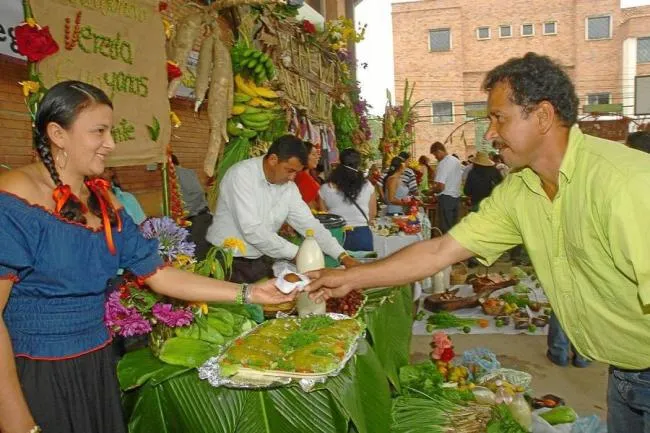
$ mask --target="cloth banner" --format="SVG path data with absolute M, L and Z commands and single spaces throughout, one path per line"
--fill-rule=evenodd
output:
M 70 80 L 84 81 L 103 89 L 112 100 L 114 107 L 114 125 L 112 133 L 117 145 L 108 162 L 108 166 L 140 165 L 163 162 L 170 135 L 170 106 L 167 97 L 167 76 L 164 28 L 156 0 L 29 0 L 37 23 L 43 27 L 48 26 L 53 37 L 59 45 L 59 52 L 39 62 L 38 69 L 44 84 L 48 88 L 61 81 Z

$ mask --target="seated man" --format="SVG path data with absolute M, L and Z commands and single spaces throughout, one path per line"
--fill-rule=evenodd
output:
M 220 192 L 213 221 L 208 230 L 206 238 L 212 245 L 221 245 L 226 238 L 233 237 L 243 240 L 247 251 L 236 251 L 230 281 L 241 283 L 252 283 L 262 278 L 272 276 L 271 261 L 282 259 L 293 260 L 299 248 L 278 235 L 278 231 L 285 221 L 302 235 L 309 229 L 313 229 L 318 243 L 326 254 L 338 259 L 346 267 L 357 263 L 345 251 L 330 233 L 313 215 L 308 206 L 303 200 L 293 180 L 307 163 L 307 151 L 302 141 L 295 136 L 286 135 L 275 140 L 265 156 L 242 161 L 229 168 L 220 184 Z

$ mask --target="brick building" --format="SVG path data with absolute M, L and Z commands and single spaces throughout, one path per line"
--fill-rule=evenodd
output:
M 416 125 L 416 154 L 427 154 L 429 144 L 436 140 L 443 141 L 449 137 L 447 144 L 450 152 L 465 156 L 490 145 L 481 139 L 488 123 L 482 120 L 462 124 L 466 121 L 483 117 L 486 113 L 486 94 L 479 89 L 487 71 L 511 57 L 520 56 L 530 51 L 551 56 L 565 66 L 575 83 L 582 110 L 586 104 L 588 112 L 603 111 L 634 115 L 635 77 L 650 75 L 650 6 L 621 9 L 618 0 L 512 0 L 505 2 L 494 0 L 421 0 L 392 4 L 392 11 L 395 64 L 395 95 L 401 96 L 405 78 L 416 83 L 414 100 L 423 100 L 419 110 L 421 122 Z

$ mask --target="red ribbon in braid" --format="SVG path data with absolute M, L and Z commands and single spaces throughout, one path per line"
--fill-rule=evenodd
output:
M 72 198 L 79 202 L 81 206 L 81 210 L 84 214 L 88 212 L 87 207 L 73 194 L 69 185 L 58 185 L 54 190 L 52 196 L 55 202 L 55 213 L 59 214 L 67 202 L 68 200 Z
M 112 229 L 108 212 L 108 206 L 110 206 L 117 219 L 117 229 L 120 233 L 122 229 L 122 222 L 119 213 L 113 204 L 113 203 L 108 192 L 111 185 L 108 181 L 100 178 L 95 178 L 84 182 L 89 189 L 96 197 L 100 206 L 106 241 L 108 246 L 108 248 L 112 255 L 116 255 L 116 250 L 112 236 Z

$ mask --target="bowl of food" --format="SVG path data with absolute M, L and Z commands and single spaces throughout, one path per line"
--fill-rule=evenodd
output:
M 505 303 L 503 300 L 496 298 L 482 298 L 479 300 L 482 309 L 485 314 L 492 316 L 496 316 L 500 315 L 503 311 Z

